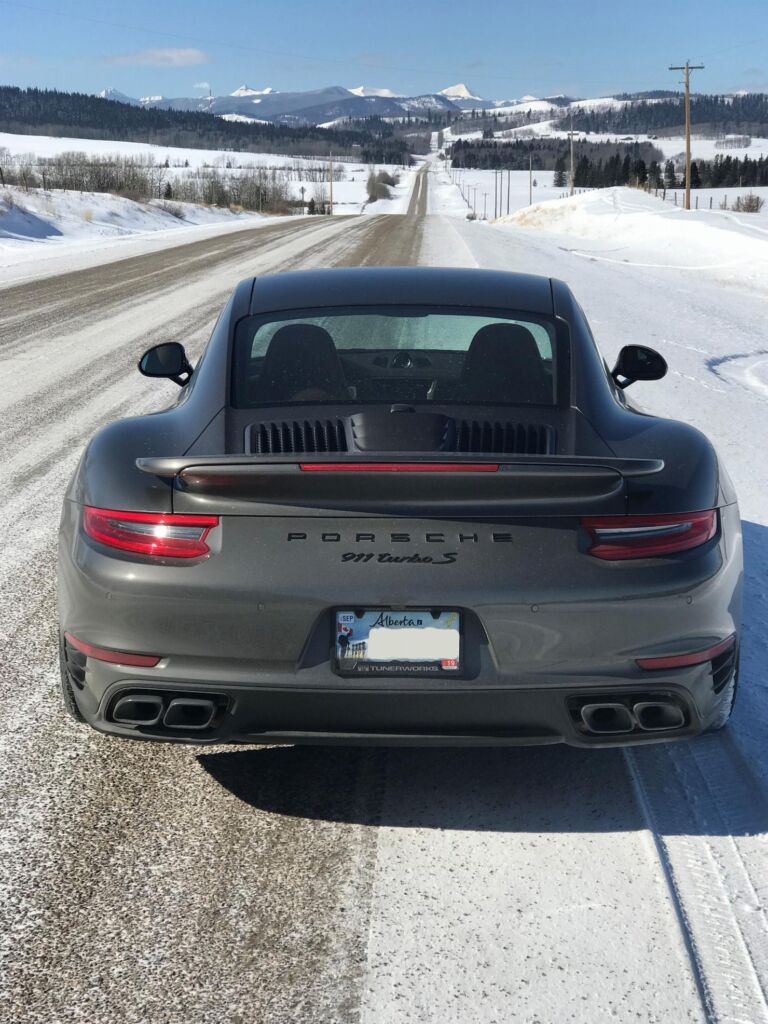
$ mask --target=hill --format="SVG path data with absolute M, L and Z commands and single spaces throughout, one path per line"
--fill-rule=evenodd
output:
M 393 127 L 383 122 L 366 122 L 344 129 L 325 129 L 306 124 L 294 126 L 226 120 L 206 112 L 142 106 L 86 94 L 0 86 L 0 131 L 35 135 L 68 136 L 90 139 L 122 140 L 181 147 L 279 153 L 305 156 L 326 155 L 331 148 L 339 155 L 347 154 L 364 162 L 375 163 L 408 164 L 411 160 L 406 142 L 398 137 Z

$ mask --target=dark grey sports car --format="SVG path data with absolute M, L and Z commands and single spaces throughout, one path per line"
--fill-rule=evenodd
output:
M 489 270 L 395 269 L 304 271 L 240 282 L 194 370 L 179 343 L 160 344 L 141 357 L 141 372 L 180 384 L 179 400 L 165 412 L 114 422 L 89 442 L 65 497 L 60 538 L 61 665 L 64 700 L 71 714 L 102 731 L 127 737 L 194 742 L 288 742 L 608 745 L 684 737 L 724 725 L 732 709 L 737 678 L 742 556 L 739 515 L 732 483 L 707 438 L 686 424 L 645 415 L 624 398 L 629 383 L 663 377 L 666 363 L 653 349 L 627 345 L 610 372 L 595 345 L 583 312 L 564 282 Z

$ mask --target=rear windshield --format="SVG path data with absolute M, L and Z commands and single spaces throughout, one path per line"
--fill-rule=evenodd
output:
M 348 403 L 356 404 L 434 402 L 438 403 L 554 405 L 557 397 L 555 322 L 539 315 L 458 310 L 442 308 L 386 306 L 292 311 L 245 318 L 237 325 L 233 365 L 233 404 L 238 407 L 287 404 Z

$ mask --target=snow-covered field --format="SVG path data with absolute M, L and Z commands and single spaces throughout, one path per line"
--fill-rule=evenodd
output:
M 574 140 L 590 143 L 616 143 L 649 142 L 660 150 L 665 159 L 683 157 L 685 148 L 685 139 L 681 136 L 664 137 L 645 134 L 635 134 L 619 135 L 615 133 L 594 133 L 574 132 Z M 750 145 L 724 148 L 715 138 L 705 138 L 692 135 L 692 157 L 696 160 L 712 160 L 719 155 L 743 159 L 746 155 L 755 160 L 768 155 L 768 138 L 752 137 Z M 561 126 L 562 122 L 554 120 L 543 120 L 516 128 L 502 130 L 496 133 L 496 138 L 512 140 L 516 138 L 536 137 L 555 138 L 567 142 L 570 136 Z M 463 139 L 478 138 L 483 134 L 479 132 L 472 135 L 462 135 Z
M 33 160 L 52 158 L 64 153 L 81 152 L 94 157 L 123 156 L 157 167 L 169 163 L 164 175 L 169 181 L 198 169 L 215 168 L 223 175 L 235 175 L 254 168 L 263 168 L 287 175 L 288 194 L 295 199 L 301 198 L 301 187 L 305 189 L 305 198 L 328 199 L 328 184 L 317 182 L 317 169 L 327 166 L 327 161 L 317 157 L 302 158 L 272 153 L 255 153 L 162 146 L 122 141 L 24 135 L 0 132 L 0 154 L 4 148 L 15 158 L 30 156 Z M 336 170 L 343 169 L 344 180 L 334 182 L 334 212 L 339 213 L 374 212 L 400 213 L 404 211 L 415 172 L 395 165 L 382 164 L 375 167 L 402 178 L 390 201 L 379 201 L 368 210 L 366 187 L 370 167 L 353 161 L 341 161 L 336 159 Z
M 485 211 L 489 220 L 494 217 L 494 189 L 500 189 L 500 197 L 496 200 L 503 215 L 509 207 L 510 213 L 529 205 L 529 171 L 504 171 L 495 179 L 493 171 L 481 170 L 453 170 L 442 168 L 442 161 L 436 161 L 431 177 L 429 196 L 429 212 L 444 215 L 466 217 L 474 205 L 478 218 L 482 218 Z M 556 198 L 563 194 L 563 190 L 552 185 L 553 171 L 533 171 L 533 203 Z M 454 178 L 461 187 L 452 183 Z

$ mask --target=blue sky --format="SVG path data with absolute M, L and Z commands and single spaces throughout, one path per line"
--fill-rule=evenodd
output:
M 707 65 L 693 83 L 700 91 L 768 90 L 768 1 L 743 0 L 731 7 L 708 0 L 627 4 L 620 0 L 592 0 L 587 4 L 549 0 L 545 2 L 396 0 L 320 3 L 315 0 L 258 0 L 212 3 L 201 0 L 134 0 L 130 5 L 79 0 L 0 1 L 0 82 L 94 92 L 110 85 L 132 95 L 194 96 L 196 83 L 210 83 L 214 93 L 228 93 L 241 84 L 286 90 L 316 88 L 331 84 L 384 86 L 406 94 L 429 93 L 462 80 L 487 99 L 563 93 L 584 96 L 651 88 L 675 88 L 680 78 L 666 69 L 687 59 Z

